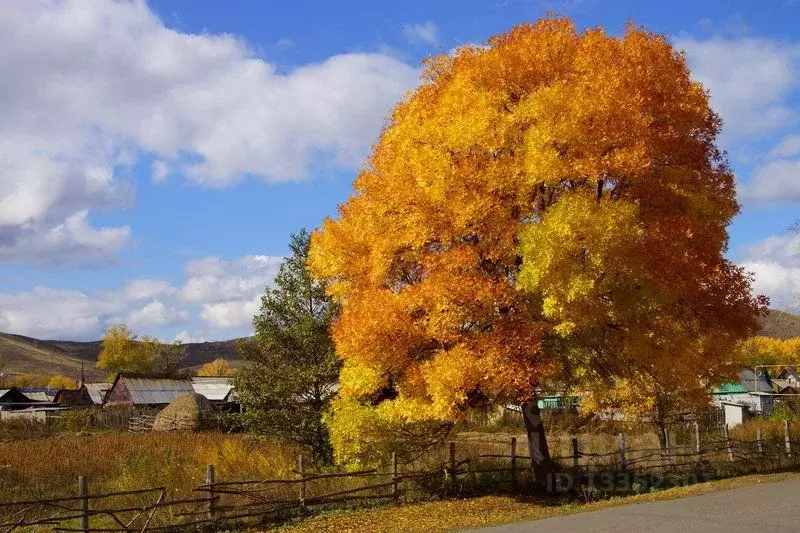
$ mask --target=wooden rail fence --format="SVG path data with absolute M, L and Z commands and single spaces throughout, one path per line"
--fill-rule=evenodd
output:
M 67 532 L 158 531 L 178 530 L 185 531 L 213 524 L 218 526 L 248 521 L 262 521 L 309 512 L 314 508 L 329 508 L 355 502 L 389 501 L 397 502 L 410 493 L 424 489 L 449 495 L 466 487 L 481 490 L 500 484 L 507 490 L 515 490 L 530 479 L 529 457 L 519 453 L 517 439 L 512 436 L 508 442 L 508 453 L 488 453 L 459 459 L 457 443 L 451 442 L 446 449 L 446 459 L 437 467 L 416 471 L 404 471 L 399 467 L 397 454 L 392 454 L 386 470 L 371 469 L 337 472 L 316 472 L 308 470 L 303 457 L 299 455 L 294 477 L 280 479 L 218 480 L 213 464 L 207 467 L 204 483 L 194 488 L 192 497 L 170 499 L 166 486 L 116 492 L 92 493 L 89 479 L 79 476 L 76 494 L 46 499 L 20 500 L 0 503 L 0 531 L 7 532 L 28 528 Z M 792 440 L 787 422 L 782 440 L 765 439 L 759 430 L 755 440 L 736 440 L 727 432 L 700 440 L 700 431 L 695 431 L 695 443 L 661 449 L 629 449 L 625 434 L 619 434 L 617 450 L 605 453 L 582 452 L 577 438 L 572 439 L 572 455 L 555 458 L 563 472 L 584 476 L 609 471 L 648 474 L 725 470 L 725 466 L 739 466 L 741 471 L 763 471 L 779 468 L 794 468 L 800 465 L 800 443 Z

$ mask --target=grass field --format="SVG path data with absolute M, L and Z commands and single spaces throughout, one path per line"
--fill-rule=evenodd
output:
M 0 500 L 5 501 L 68 494 L 77 490 L 77 476 L 88 475 L 93 493 L 163 486 L 169 487 L 171 495 L 188 495 L 191 489 L 204 482 L 206 465 L 215 464 L 219 479 L 258 479 L 270 477 L 289 477 L 296 460 L 296 449 L 285 444 L 257 439 L 242 435 L 214 433 L 110 433 L 78 434 L 63 433 L 45 439 L 27 440 L 0 443 Z

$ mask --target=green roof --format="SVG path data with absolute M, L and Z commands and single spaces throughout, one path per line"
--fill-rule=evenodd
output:
M 748 392 L 748 389 L 738 383 L 725 383 L 719 388 L 714 391 L 714 394 L 744 393 Z

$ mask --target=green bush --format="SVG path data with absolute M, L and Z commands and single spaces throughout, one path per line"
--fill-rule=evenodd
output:
M 61 418 L 64 429 L 71 432 L 84 431 L 90 429 L 92 426 L 93 418 L 91 410 L 87 409 L 74 409 L 61 412 Z

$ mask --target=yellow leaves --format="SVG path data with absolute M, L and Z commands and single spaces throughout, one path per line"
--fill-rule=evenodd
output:
M 226 359 L 219 358 L 202 365 L 201 367 L 197 372 L 197 376 L 210 377 L 230 377 L 235 375 L 236 370 Z
M 800 337 L 787 339 L 779 339 L 761 336 L 754 336 L 741 343 L 739 349 L 742 365 L 750 367 L 761 365 L 793 365 L 800 366 Z
M 692 81 L 684 58 L 665 39 L 629 24 L 623 37 L 610 37 L 598 28 L 579 34 L 570 19 L 550 17 L 491 38 L 486 48 L 466 47 L 453 55 L 427 59 L 422 85 L 397 106 L 354 185 L 355 195 L 313 236 L 309 265 L 313 274 L 330 282 L 330 292 L 343 306 L 333 335 L 344 362 L 342 401 L 356 402 L 392 383 L 394 396 L 374 407 L 346 404 L 360 424 L 460 417 L 474 396 L 500 401 L 525 399 L 536 384 L 567 377 L 570 381 L 594 379 L 598 373 L 632 380 L 631 372 L 652 367 L 664 384 L 675 367 L 684 369 L 695 384 L 729 368 L 725 355 L 737 341 L 755 328 L 755 308 L 745 273 L 723 260 L 728 224 L 736 209 L 733 177 L 714 144 L 719 124 L 700 85 Z
M 597 200 L 587 193 L 575 193 L 564 196 L 548 210 L 540 222 L 528 225 L 520 232 L 520 251 L 523 261 L 518 281 L 519 288 L 544 295 L 543 310 L 544 315 L 559 322 L 555 331 L 565 336 L 581 325 L 599 320 L 607 320 L 609 313 L 615 313 L 613 306 L 604 304 L 603 294 L 629 290 L 630 283 L 636 283 L 638 255 L 642 253 L 640 239 L 643 231 L 638 220 L 638 208 L 634 203 L 623 200 Z

